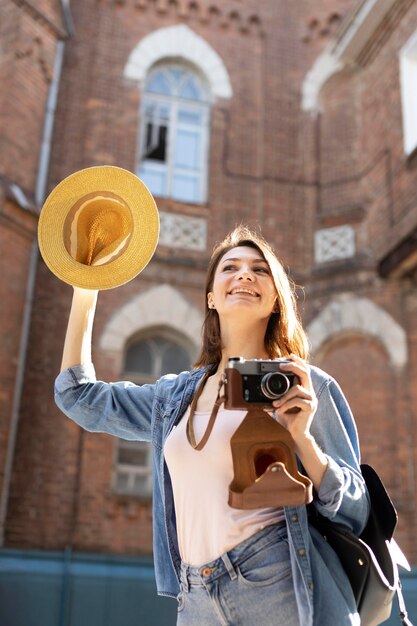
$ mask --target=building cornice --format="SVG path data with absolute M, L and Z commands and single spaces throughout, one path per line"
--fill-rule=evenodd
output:
M 24 11 L 36 21 L 40 23 L 55 36 L 59 39 L 68 39 L 71 35 L 72 22 L 70 22 L 70 16 L 69 9 L 65 4 L 65 9 L 62 2 L 60 2 L 60 6 L 63 17 L 63 21 L 65 25 L 65 29 L 51 20 L 43 13 L 29 2 L 26 0 L 11 0 L 15 5 Z

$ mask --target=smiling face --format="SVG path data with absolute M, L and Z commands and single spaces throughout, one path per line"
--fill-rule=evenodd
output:
M 221 259 L 215 273 L 212 290 L 208 294 L 208 302 L 209 308 L 215 308 L 220 318 L 245 314 L 250 314 L 253 319 L 265 320 L 269 318 L 274 309 L 277 295 L 273 278 L 268 264 L 261 253 L 255 248 L 247 246 L 238 246 L 227 251 Z

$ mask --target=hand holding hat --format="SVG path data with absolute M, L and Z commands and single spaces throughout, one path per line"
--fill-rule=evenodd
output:
M 159 229 L 158 211 L 153 197 L 142 181 L 129 171 L 113 166 L 99 166 L 81 170 L 69 176 L 56 186 L 45 202 L 41 212 L 38 228 L 38 238 L 41 254 L 47 266 L 60 279 L 74 286 L 97 290 L 110 289 L 126 283 L 142 271 L 153 255 L 158 241 Z

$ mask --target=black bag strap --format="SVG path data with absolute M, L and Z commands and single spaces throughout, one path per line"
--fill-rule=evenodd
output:
M 413 626 L 412 622 L 409 619 L 402 591 L 401 581 L 399 579 L 398 584 L 396 591 L 398 602 L 400 619 L 403 626 Z

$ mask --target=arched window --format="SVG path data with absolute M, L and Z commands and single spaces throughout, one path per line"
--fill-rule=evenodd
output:
M 208 160 L 209 126 L 210 107 L 208 86 L 199 74 L 188 66 L 170 63 L 156 66 L 150 71 L 144 84 L 139 145 L 139 154 L 138 175 L 145 183 L 154 195 L 170 197 L 177 200 L 192 203 L 202 203 L 206 201 Z
M 166 330 L 155 330 L 150 334 L 137 338 L 127 346 L 124 365 L 124 377 L 129 379 L 138 384 L 153 383 L 161 376 L 168 373 L 178 373 L 189 369 L 196 352 L 186 339 Z M 119 494 L 146 498 L 150 497 L 152 489 L 151 445 L 145 442 L 132 442 L 119 439 L 117 447 L 114 477 L 114 489 Z

